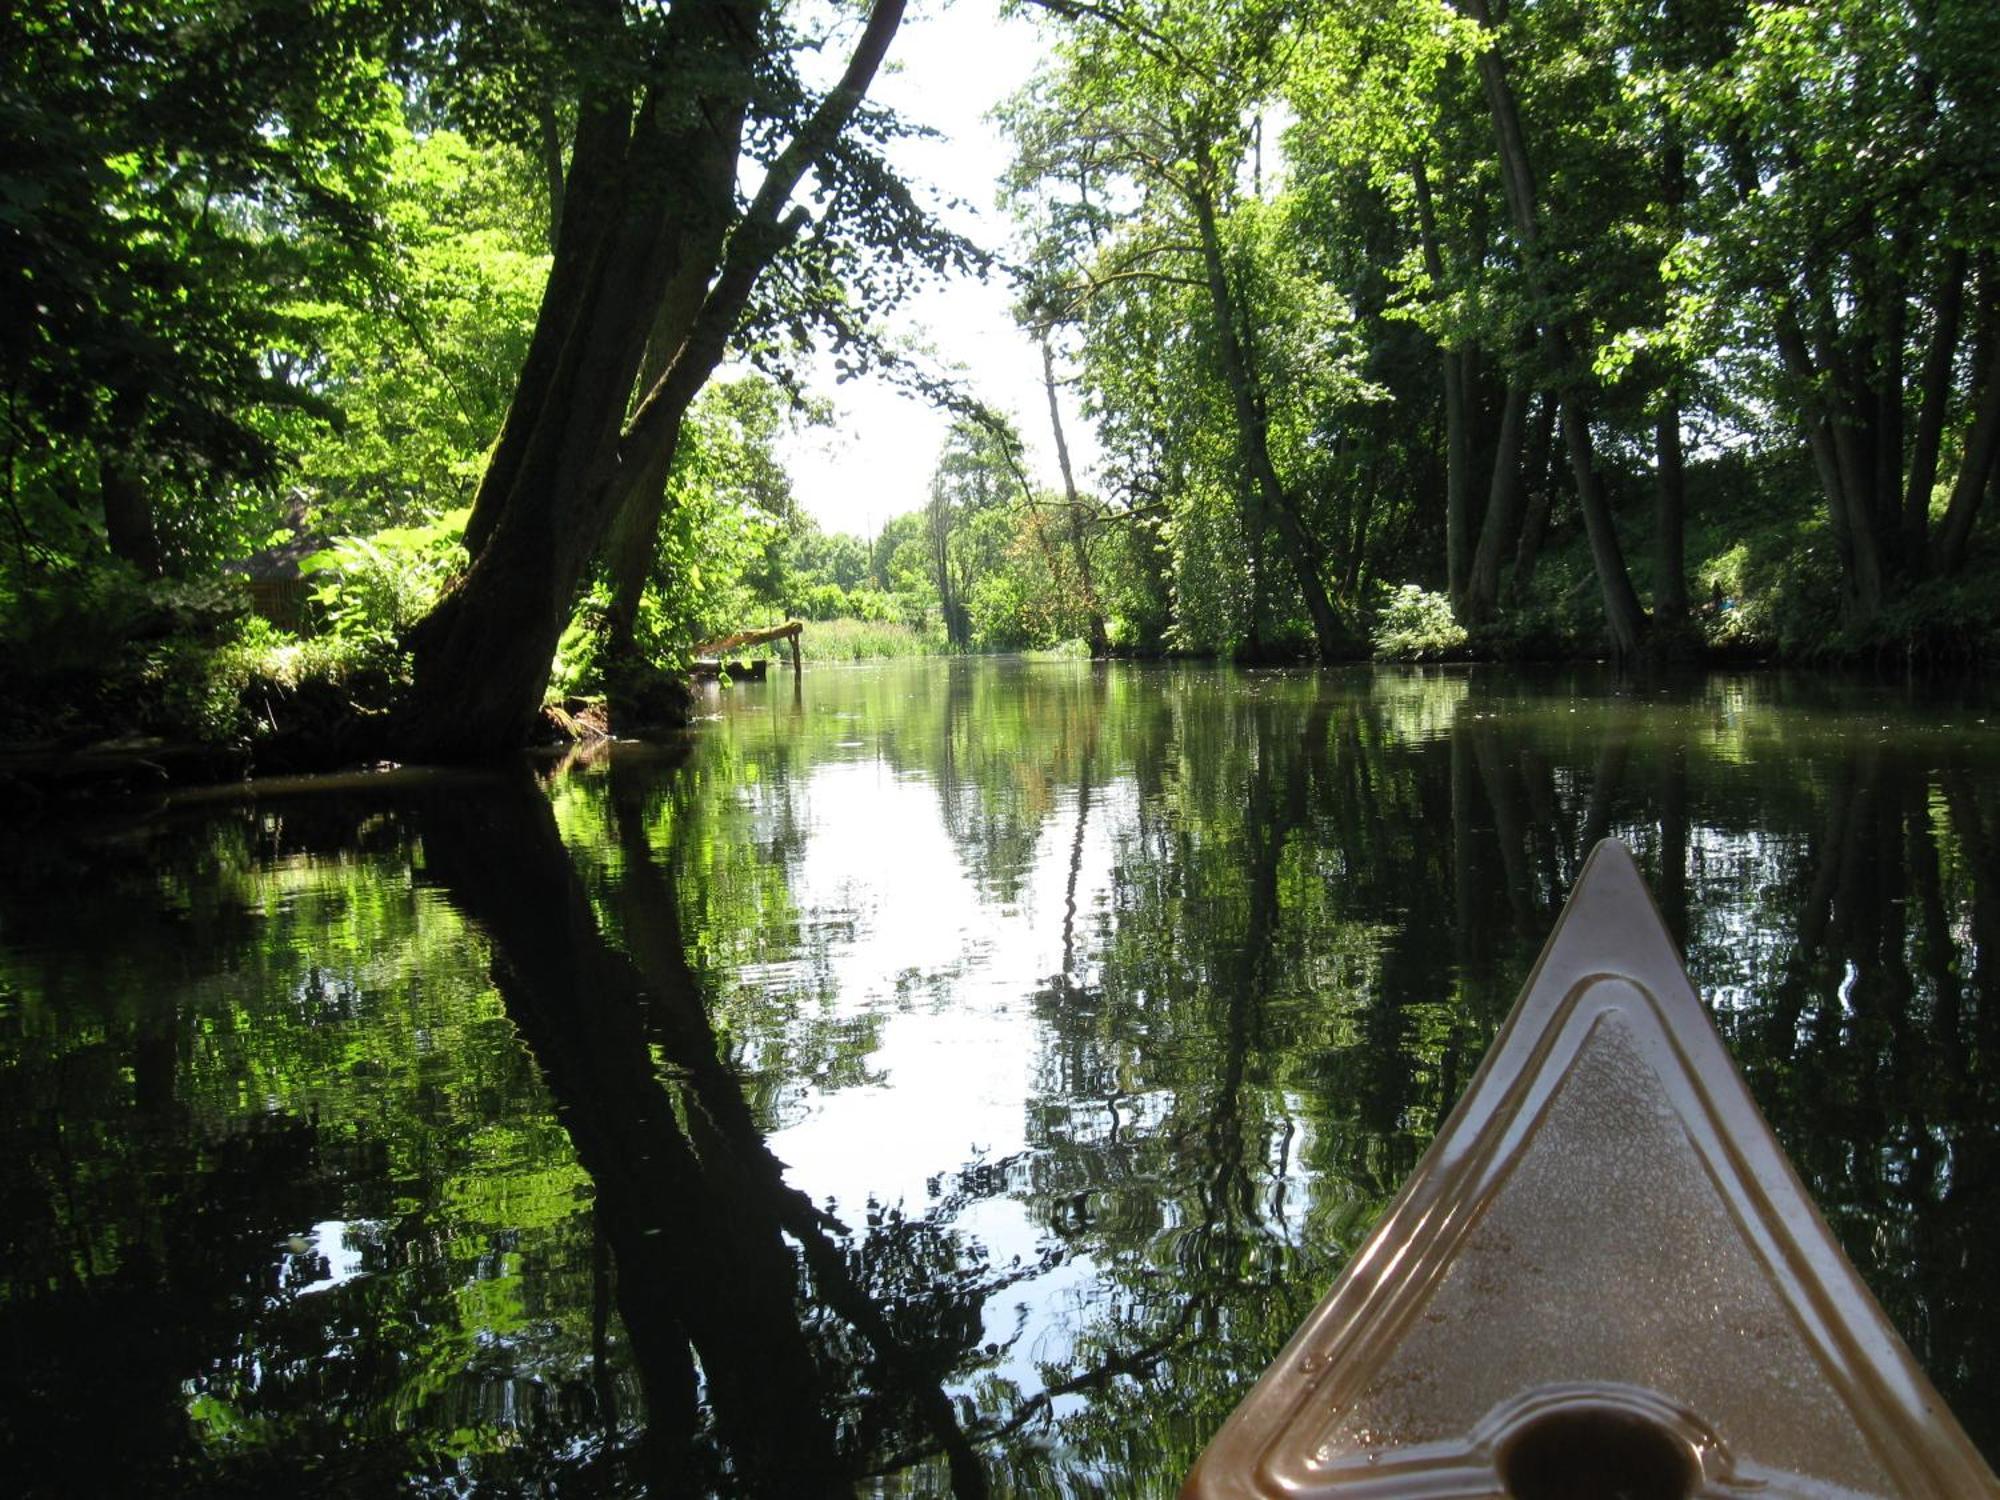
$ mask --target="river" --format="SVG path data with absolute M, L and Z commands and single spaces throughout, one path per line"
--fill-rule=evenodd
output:
M 1991 1461 L 2000 1453 L 2000 724 L 1979 699 L 1756 674 L 1637 689 L 1589 672 L 1210 669 L 995 660 L 829 667 L 720 690 L 685 740 L 480 773 L 410 773 L 211 791 L 17 830 L 0 881 L 0 1465 L 12 1493 L 627 1493 L 1160 1495 L 1172 1485 L 1394 1195 L 1503 1019 L 1590 845 L 1610 833 L 1630 842 L 1754 1093 L 1863 1277 Z

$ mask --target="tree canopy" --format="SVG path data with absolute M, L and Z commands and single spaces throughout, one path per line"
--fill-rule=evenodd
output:
M 1728 596 L 1755 582 L 1782 599 L 1793 646 L 1817 633 L 1928 644 L 1926 618 L 1952 615 L 1999 437 L 1991 362 L 1995 183 L 1977 147 L 2000 67 L 1974 6 L 1791 7 L 1682 1 L 1616 10 L 1580 3 L 1200 6 L 1153 0 L 1124 6 L 1048 5 L 1054 59 L 1010 114 L 1027 265 L 1081 350 L 1114 491 L 1136 513 L 1167 507 L 1174 616 L 1188 642 L 1256 651 L 1275 627 L 1330 643 L 1322 587 L 1341 616 L 1376 612 L 1369 585 L 1411 582 L 1442 592 L 1459 624 L 1517 640 L 1549 611 L 1566 631 L 1582 625 L 1565 566 L 1560 596 L 1533 588 L 1550 543 L 1578 535 L 1610 643 L 1623 654 L 1675 649 L 1688 639 L 1692 567 Z M 1798 577 L 1746 579 L 1741 547 L 1774 553 L 1762 566 Z M 1786 509 L 1784 540 L 1771 536 L 1773 497 Z M 1267 558 L 1295 571 L 1274 593 Z

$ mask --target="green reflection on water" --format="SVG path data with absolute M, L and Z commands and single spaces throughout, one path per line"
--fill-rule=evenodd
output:
M 1761 1102 L 1862 1273 L 1988 1453 L 2000 1445 L 2000 1279 L 1995 1255 L 2000 851 L 1995 735 L 1979 707 L 1764 676 L 1623 692 L 1591 679 L 1480 673 L 1268 673 L 943 661 L 819 673 L 731 690 L 681 754 L 628 747 L 553 774 L 399 779 L 36 832 L 10 859 L 0 927 L 0 1446 L 29 1491 L 493 1486 L 615 1492 L 1165 1493 L 1367 1231 L 1476 1067 L 1591 843 L 1610 832 L 1631 841 Z

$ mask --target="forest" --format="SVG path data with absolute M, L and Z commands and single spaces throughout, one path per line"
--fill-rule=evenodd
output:
M 1991 660 L 2000 642 L 1993 490 L 2000 487 L 2000 32 L 1971 0 L 1660 0 L 1616 7 L 1583 0 L 1039 0 L 1044 64 L 1001 112 L 1014 160 L 1003 183 L 913 181 L 897 149 L 926 128 L 870 102 L 906 6 L 694 0 L 25 3 L 0 18 L 0 363 L 6 384 L 0 695 L 17 752 L 130 740 L 221 747 L 267 764 L 490 757 L 536 734 L 548 700 L 607 699 L 614 725 L 675 717 L 692 647 L 730 628 L 801 616 L 820 655 L 1023 650 L 1267 659 L 1612 657 L 1627 664 L 1776 659 L 1921 671 Z M 927 492 L 870 538 L 824 531 L 794 499 L 780 435 L 827 416 L 810 370 L 829 355 L 841 374 L 891 380 L 956 416 Z M 967 275 L 1003 279 L 1046 375 L 1046 411 L 996 412 L 970 372 L 903 348 L 887 320 L 917 287 Z M 943 203 L 998 198 L 1010 233 L 987 245 L 951 229 Z M 1067 400 L 1091 427 L 1095 464 L 1072 464 Z

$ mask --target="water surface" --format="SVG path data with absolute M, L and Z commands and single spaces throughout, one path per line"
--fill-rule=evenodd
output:
M 1756 1095 L 1865 1279 L 1989 1457 L 2000 1449 L 2000 715 L 1960 700 L 1758 675 L 1641 691 L 1594 677 L 1368 670 L 1272 673 L 1007 662 L 933 662 L 815 672 L 727 690 L 682 748 L 619 747 L 585 762 L 197 797 L 16 835 L 0 895 L 0 1471 L 25 1494 L 199 1492 L 1165 1494 L 1384 1208 L 1477 1065 L 1592 843 L 1613 832 L 1631 842 Z

